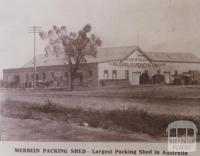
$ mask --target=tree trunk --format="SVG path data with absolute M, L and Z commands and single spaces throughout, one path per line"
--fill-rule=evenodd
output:
M 72 75 L 72 70 L 70 69 L 70 71 L 69 71 L 69 90 L 72 91 L 75 88 L 73 87 L 73 75 Z M 70 67 L 71 68 L 71 67 Z
M 73 82 L 76 77 L 77 71 L 79 67 L 80 60 L 77 60 L 75 65 L 74 67 L 71 61 L 69 63 L 69 90 L 72 91 L 74 89 Z
M 69 85 L 68 86 L 70 91 L 74 90 L 73 89 L 73 85 L 71 77 L 71 72 L 69 72 Z

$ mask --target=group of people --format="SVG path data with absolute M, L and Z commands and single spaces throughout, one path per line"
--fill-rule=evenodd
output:
M 150 79 L 150 77 L 147 70 L 143 72 L 140 77 L 140 84 L 152 84 L 150 83 L 157 84 L 161 84 L 165 83 L 165 80 L 164 75 L 160 74 L 160 73 L 159 69 L 156 74 L 154 74 Z

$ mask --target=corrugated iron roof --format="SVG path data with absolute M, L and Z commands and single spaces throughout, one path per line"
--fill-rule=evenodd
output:
M 148 53 L 144 53 L 151 59 L 152 62 L 178 62 L 193 63 L 200 63 L 200 59 L 194 55 L 190 53 L 174 53 L 158 52 L 146 52 Z
M 37 55 L 36 58 L 36 65 L 39 66 L 46 66 L 59 65 L 63 65 L 65 64 L 64 57 L 63 57 L 59 55 L 58 57 L 54 56 L 49 56 L 51 55 L 47 56 L 43 55 L 45 54 L 39 54 L 41 55 Z M 24 65 L 23 68 L 33 67 L 34 65 L 34 59 L 32 59 Z
M 130 55 L 135 51 L 138 50 L 143 53 L 143 55 L 153 62 L 176 62 L 195 63 L 200 63 L 200 59 L 194 55 L 190 53 L 176 53 L 156 52 L 144 52 L 137 46 L 128 46 L 126 47 L 121 47 L 103 48 L 99 48 L 98 51 L 97 57 L 94 57 L 96 58 L 90 56 L 86 57 L 87 61 L 87 63 L 96 63 L 112 61 L 117 60 L 122 60 L 129 56 Z M 66 63 L 63 56 L 61 55 L 57 56 L 59 57 L 53 56 L 47 56 L 47 57 L 43 54 L 41 54 L 36 57 L 36 62 L 37 66 L 47 66 L 58 65 L 62 65 L 66 64 Z M 27 63 L 22 67 L 24 68 L 29 67 L 33 67 L 33 59 Z
M 138 47 L 136 46 L 128 46 L 126 47 L 120 47 L 104 48 L 100 48 L 99 47 L 98 52 L 96 57 L 88 56 L 86 57 L 87 63 L 91 63 L 106 62 L 115 60 L 119 60 L 123 59 L 130 54 L 135 51 Z M 37 66 L 43 66 L 60 65 L 64 65 L 65 63 L 64 57 L 61 55 L 58 56 L 58 57 L 50 55 L 48 56 L 43 55 L 45 54 L 41 54 L 36 57 L 36 62 Z M 32 60 L 25 64 L 23 67 L 33 67 L 34 60 L 32 58 Z

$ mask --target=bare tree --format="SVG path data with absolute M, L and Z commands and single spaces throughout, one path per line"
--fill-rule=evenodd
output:
M 66 27 L 64 26 L 59 27 L 55 26 L 46 33 L 41 31 L 40 35 L 41 39 L 49 41 L 45 49 L 46 56 L 48 57 L 49 53 L 57 56 L 62 55 L 64 58 L 65 62 L 69 67 L 69 86 L 71 91 L 73 88 L 73 82 L 76 77 L 80 64 L 85 63 L 87 62 L 86 57 L 87 55 L 91 56 L 96 57 L 97 51 L 97 49 L 102 43 L 101 39 L 94 34 L 91 34 L 91 28 L 92 28 L 90 24 L 86 24 L 78 33 L 72 32 L 68 32 Z

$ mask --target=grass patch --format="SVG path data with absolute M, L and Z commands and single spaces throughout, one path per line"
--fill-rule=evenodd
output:
M 81 108 L 68 108 L 60 106 L 59 105 L 48 100 L 46 102 L 43 106 L 38 104 L 12 101 L 8 99 L 2 103 L 1 112 L 2 115 L 7 117 L 25 119 L 42 120 L 46 119 L 50 120 L 70 122 L 76 123 L 80 125 L 87 126 L 95 128 L 100 127 L 98 128 L 111 129 L 117 129 L 128 130 L 133 132 L 144 133 L 148 134 L 154 137 L 161 137 L 166 136 L 166 129 L 168 124 L 176 120 L 188 120 L 193 121 L 197 126 L 200 130 L 200 117 L 198 116 L 194 117 L 190 117 L 170 115 L 159 115 L 148 113 L 142 110 L 135 108 L 129 108 L 121 110 L 111 110 L 107 111 L 93 110 L 85 110 Z

